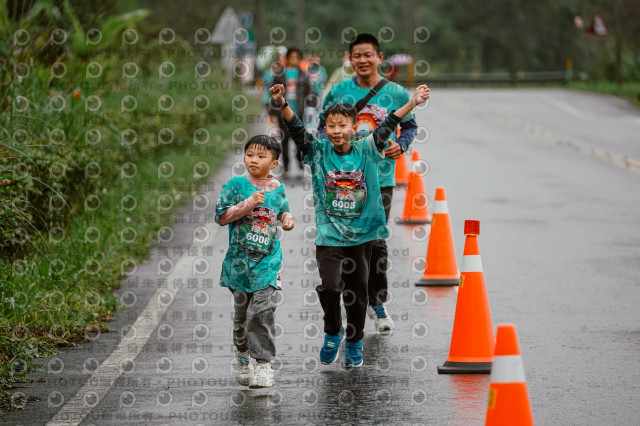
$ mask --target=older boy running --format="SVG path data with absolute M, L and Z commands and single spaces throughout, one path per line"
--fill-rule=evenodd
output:
M 384 58 L 376 36 L 364 33 L 356 36 L 349 45 L 349 56 L 356 76 L 333 86 L 325 98 L 318 128 L 318 137 L 324 139 L 327 135 L 324 130 L 327 108 L 336 103 L 345 102 L 355 103 L 367 96 L 372 89 L 378 88 L 377 92 L 370 98 L 358 113 L 356 138 L 362 138 L 372 133 L 394 109 L 398 109 L 409 101 L 409 94 L 403 87 L 393 82 L 387 82 L 381 87 L 377 87 L 382 79 L 377 69 Z M 388 256 L 385 239 L 379 239 L 373 243 L 368 282 L 369 316 L 375 319 L 375 326 L 378 333 L 393 330 L 393 322 L 384 305 L 387 300 L 388 278 L 387 280 Z M 414 139 L 418 127 L 411 112 L 399 124 L 401 134 L 396 139 L 396 131 L 391 133 L 388 146 L 385 150 L 385 159 L 379 163 L 380 186 L 386 222 L 388 222 L 395 184 L 395 162 Z
M 384 159 L 384 151 L 390 133 L 394 132 L 399 122 L 416 106 L 426 101 L 430 95 L 426 85 L 418 86 L 412 99 L 397 110 L 389 114 L 383 123 L 369 136 L 360 140 L 351 140 L 357 130 L 355 106 L 339 102 L 327 109 L 325 129 L 328 139 L 316 139 L 305 130 L 304 126 L 284 100 L 284 85 L 275 85 L 270 90 L 274 103 L 280 107 L 291 136 L 304 157 L 304 163 L 310 165 L 316 218 L 316 255 L 321 283 L 316 289 L 324 312 L 324 324 L 325 338 L 320 354 L 320 361 L 326 365 L 336 361 L 340 344 L 346 335 L 344 363 L 346 367 L 358 367 L 362 365 L 362 344 L 367 305 L 367 282 L 369 275 L 369 264 L 373 242 L 388 237 L 385 215 L 379 207 L 382 203 L 377 165 Z M 347 330 L 343 330 L 340 302 L 341 295 L 344 301 L 347 317 Z

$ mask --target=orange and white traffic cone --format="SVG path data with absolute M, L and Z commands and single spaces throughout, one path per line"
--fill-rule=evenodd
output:
M 485 425 L 490 426 L 520 425 L 525 426 L 534 424 L 520 351 L 518 343 L 516 327 L 512 324 L 499 324 L 497 328 L 497 337 L 495 349 L 495 353 L 491 375 L 487 413 Z
M 404 153 L 396 160 L 395 175 L 395 179 L 396 185 L 400 186 L 404 186 L 408 185 L 409 179 L 409 173 L 407 161 L 405 153 Z
M 424 182 L 420 173 L 416 171 L 412 171 L 410 174 L 409 182 L 405 200 L 403 216 L 396 222 L 402 224 L 425 224 L 431 222 L 428 209 L 428 198 L 425 189 Z
M 438 367 L 438 373 L 443 374 L 474 373 L 482 374 L 491 372 L 495 341 L 488 300 L 484 280 L 482 265 L 477 238 L 480 230 L 480 222 L 473 220 L 466 220 L 464 230 L 466 236 L 456 306 L 449 356 L 443 366 Z
M 441 187 L 437 187 L 435 193 L 435 202 L 428 244 L 425 269 L 422 279 L 415 284 L 419 286 L 434 286 L 459 285 L 459 276 L 451 227 L 446 199 L 445 189 Z

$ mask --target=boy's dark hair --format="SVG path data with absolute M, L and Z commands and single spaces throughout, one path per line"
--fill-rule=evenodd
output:
M 258 145 L 264 147 L 272 153 L 273 157 L 277 160 L 281 154 L 282 150 L 280 143 L 274 138 L 266 135 L 258 135 L 250 138 L 246 143 L 244 147 L 244 151 L 246 152 L 248 148 L 254 145 Z
M 374 35 L 367 33 L 359 33 L 349 44 L 349 53 L 351 54 L 354 46 L 362 44 L 372 44 L 376 52 L 376 53 L 380 53 L 380 47 L 379 43 L 377 39 Z
M 289 59 L 290 55 L 294 53 L 298 53 L 299 57 L 302 59 L 303 54 L 301 49 L 294 47 L 291 47 L 287 48 L 286 58 Z
M 325 120 L 331 115 L 342 115 L 347 117 L 351 119 L 352 123 L 355 124 L 357 117 L 357 112 L 355 107 L 353 104 L 345 103 L 338 103 L 330 106 L 326 109 L 325 114 Z

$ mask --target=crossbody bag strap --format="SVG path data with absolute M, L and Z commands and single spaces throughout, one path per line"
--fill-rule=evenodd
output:
M 385 78 L 381 78 L 381 80 L 368 92 L 366 96 L 359 100 L 355 105 L 357 112 L 360 112 L 367 104 L 371 98 L 375 96 L 382 87 L 386 85 L 390 81 Z

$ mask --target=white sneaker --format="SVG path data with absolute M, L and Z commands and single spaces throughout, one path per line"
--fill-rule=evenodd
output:
M 254 369 L 255 369 L 253 360 L 250 357 L 249 351 L 242 352 L 237 352 L 236 357 L 233 367 L 234 374 L 236 379 L 240 385 L 247 386 L 250 384 L 250 380 L 254 373 Z
M 374 320 L 375 327 L 377 331 L 381 333 L 385 332 L 389 332 L 393 330 L 394 326 L 393 320 L 391 318 L 388 314 L 384 305 L 378 305 L 374 306 L 368 306 L 367 310 L 368 316 Z
M 255 389 L 256 388 L 261 388 L 272 387 L 275 383 L 273 370 L 269 362 L 258 362 L 255 369 L 254 373 L 251 377 L 249 385 L 249 388 Z

